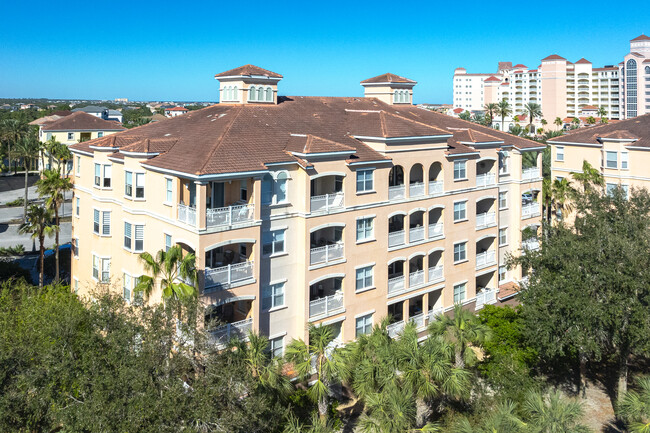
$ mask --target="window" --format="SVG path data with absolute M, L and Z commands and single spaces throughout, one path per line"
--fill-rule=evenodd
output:
M 94 168 L 95 166 L 95 172 L 94 185 L 97 186 L 101 186 L 101 166 L 102 165 L 95 163 Z
M 72 250 L 75 258 L 78 258 L 79 256 L 79 239 L 77 238 L 72 238 Z
M 102 138 L 104 136 L 104 132 L 100 131 L 98 133 L 98 138 Z
M 94 216 L 93 217 L 93 233 L 98 234 L 99 234 L 100 230 L 100 211 L 95 209 L 93 212 Z
M 507 244 L 507 228 L 500 228 L 499 231 L 499 246 L 502 246 Z
M 276 230 L 267 232 L 263 234 L 263 254 L 268 255 L 276 254 L 281 253 L 285 251 L 285 230 L 284 229 L 280 230 Z
M 77 294 L 78 292 L 79 285 L 79 281 L 76 277 L 74 280 L 74 293 Z
M 92 263 L 92 267 L 93 277 L 101 282 L 106 283 L 110 281 L 110 258 L 101 258 L 96 255 L 93 255 Z
M 273 102 L 273 90 L 271 86 L 250 86 L 248 90 L 248 101 L 267 102 Z
M 637 117 L 637 64 L 635 60 L 629 59 L 626 65 L 626 80 L 627 80 L 625 84 L 626 88 L 627 104 L 627 118 Z
M 136 173 L 136 198 L 144 198 L 145 178 L 145 173 Z
M 125 171 L 125 195 L 129 197 L 132 197 L 132 191 L 133 185 L 132 172 L 128 171 Z
M 247 182 L 245 179 L 240 181 L 240 200 L 245 201 L 247 201 L 248 197 L 247 192 Z
M 99 279 L 99 275 L 100 259 L 95 255 L 93 255 L 92 260 L 92 274 L 93 278 L 98 280 Z
M 270 285 L 264 288 L 263 295 L 262 304 L 262 308 L 266 310 L 273 308 L 284 306 L 284 299 L 285 283 L 279 283 Z
M 372 313 L 367 315 L 356 318 L 356 336 L 357 338 L 362 335 L 372 333 Z
M 222 96 L 222 100 L 227 101 L 238 101 L 239 97 L 238 96 L 238 87 L 236 86 L 227 86 L 223 88 Z
M 466 173 L 466 161 L 454 161 L 454 180 L 462 180 L 467 178 Z
M 106 188 L 110 188 L 111 186 L 111 178 L 112 166 L 110 165 L 104 165 L 103 168 L 103 187 Z
M 621 185 L 621 187 L 623 190 L 626 198 L 629 198 L 629 186 L 627 185 Z
M 606 154 L 606 167 L 615 169 L 618 167 L 617 160 L 617 152 L 607 151 Z
M 167 178 L 166 180 L 165 178 L 166 192 L 166 202 L 171 203 L 172 203 L 173 194 L 172 193 L 173 184 L 172 179 Z
M 460 284 L 454 285 L 454 303 L 459 303 L 463 301 L 465 299 L 466 295 L 466 283 L 462 283 Z
M 132 247 L 132 224 L 125 222 L 124 225 L 124 247 L 130 250 Z
M 373 191 L 373 174 L 374 170 L 357 170 L 357 192 L 364 192 Z
M 80 199 L 81 198 L 77 197 L 75 199 L 75 213 L 76 217 L 79 217 L 80 215 Z
M 508 161 L 508 152 L 506 151 L 502 151 L 500 152 L 499 153 L 499 170 L 500 174 L 506 174 L 509 172 Z
M 102 282 L 106 283 L 110 281 L 110 259 L 105 258 L 101 260 L 102 265 L 101 280 Z
M 76 175 L 79 176 L 80 176 L 81 156 L 76 156 Z
M 274 190 L 275 198 L 275 203 L 282 203 L 287 201 L 287 190 L 288 174 L 285 172 L 281 172 L 276 175 Z
M 373 232 L 373 222 L 374 218 L 371 217 L 367 218 L 357 219 L 357 242 L 367 240 L 374 239 Z
M 607 195 L 612 196 L 613 196 L 614 192 L 617 187 L 617 184 L 611 183 L 607 183 L 606 186 L 606 191 Z
M 457 222 L 462 221 L 466 219 L 466 201 L 462 201 L 464 202 L 455 202 L 454 205 L 454 222 Z
M 68 133 L 67 134 L 68 140 L 74 140 L 74 133 L 70 132 Z
M 109 236 L 111 233 L 110 229 L 111 213 L 110 211 L 103 211 L 102 214 L 102 235 Z
M 507 192 L 499 192 L 499 209 L 505 209 L 508 207 L 507 200 Z
M 454 262 L 460 262 L 466 260 L 466 242 L 462 242 L 454 244 Z
M 131 299 L 132 278 L 129 274 L 125 273 L 123 275 L 123 296 L 124 300 L 128 303 L 130 303 Z
M 621 152 L 621 169 L 628 169 L 628 152 Z
M 564 147 L 562 146 L 556 146 L 556 161 L 564 161 Z
M 171 235 L 167 234 L 165 234 L 164 237 L 165 248 L 165 252 L 169 251 L 169 250 L 172 246 L 172 239 Z
M 108 236 L 110 235 L 110 223 L 111 215 L 110 211 L 100 211 L 94 208 L 93 213 L 93 233 Z
M 103 165 L 95 163 L 95 177 L 94 182 L 95 186 L 107 188 L 111 188 L 111 171 L 112 165 Z
M 262 202 L 265 204 L 277 204 L 287 202 L 288 198 L 287 193 L 287 185 L 289 178 L 287 171 L 281 171 L 274 175 L 268 174 L 265 175 L 262 181 Z
M 507 267 L 503 265 L 501 266 L 499 266 L 498 274 L 499 282 L 502 282 L 506 280 L 507 278 Z
M 283 355 L 284 340 L 284 336 L 279 337 L 275 338 L 269 340 L 269 347 L 270 355 L 273 357 L 282 357 Z
M 364 289 L 369 288 L 373 286 L 373 266 L 366 266 L 356 270 L 356 290 L 358 291 Z

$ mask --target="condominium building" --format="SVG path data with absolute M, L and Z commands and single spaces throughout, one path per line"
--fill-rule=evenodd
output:
M 623 118 L 630 118 L 645 114 L 650 112 L 650 36 L 642 35 L 630 41 L 630 52 L 624 57 L 624 61 L 618 64 L 622 90 L 620 101 L 620 111 Z
M 332 325 L 338 341 L 349 341 L 366 332 L 382 318 L 391 315 L 390 335 L 397 334 L 407 321 L 414 321 L 422 331 L 431 319 L 459 302 L 476 309 L 512 294 L 504 291 L 522 279 L 521 269 L 505 269 L 506 255 L 522 249 L 522 231 L 527 227 L 537 228 L 540 224 L 541 144 L 411 105 L 415 81 L 389 73 L 362 81 L 366 97 L 325 97 L 277 96 L 282 75 L 249 64 L 217 75 L 221 103 L 185 115 L 75 145 L 72 286 L 83 295 L 101 283 L 121 292 L 129 302 L 138 277 L 144 272 L 137 254 L 178 246 L 197 255 L 199 297 L 222 325 L 211 330 L 218 343 L 251 330 L 267 335 L 276 354 L 293 338 L 306 338 L 306 323 Z M 523 168 L 523 154 L 535 153 L 536 166 Z M 523 248 L 537 248 L 537 240 L 525 236 Z M 154 292 L 150 299 L 155 303 L 162 294 Z

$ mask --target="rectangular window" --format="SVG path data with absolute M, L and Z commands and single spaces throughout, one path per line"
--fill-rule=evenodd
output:
M 502 282 L 506 280 L 507 278 L 507 267 L 505 266 L 500 266 L 499 268 L 498 279 L 499 277 L 499 282 Z
M 507 192 L 499 192 L 499 209 L 506 209 L 508 205 L 507 202 Z
M 109 211 L 103 211 L 102 214 L 102 235 L 109 236 L 111 233 L 110 227 L 111 217 L 111 212 Z
M 564 147 L 562 146 L 556 146 L 556 161 L 564 161 Z
M 279 337 L 275 338 L 269 340 L 269 347 L 270 355 L 273 357 L 278 357 L 278 358 L 283 356 L 284 340 L 284 336 Z
M 103 168 L 103 187 L 106 188 L 110 188 L 111 186 L 111 180 L 112 166 L 110 165 L 104 165 Z
M 499 231 L 499 246 L 502 246 L 507 244 L 507 228 L 500 228 Z
M 464 202 L 458 202 L 454 203 L 454 222 L 456 222 L 461 221 L 466 219 L 466 201 L 462 201 Z
M 80 199 L 81 198 L 77 197 L 75 199 L 75 214 L 78 218 L 80 215 Z
M 467 178 L 466 171 L 466 161 L 454 161 L 454 180 L 460 180 L 465 179 Z
M 166 253 L 172 246 L 172 239 L 171 235 L 167 234 L 165 234 L 164 236 L 165 248 Z
M 263 254 L 270 255 L 285 252 L 285 247 L 284 243 L 285 239 L 285 230 L 283 229 L 281 230 L 277 230 L 271 231 L 264 233 L 263 238 Z
M 372 313 L 367 315 L 356 318 L 356 336 L 357 338 L 362 335 L 372 333 Z
M 374 170 L 359 170 L 355 173 L 357 173 L 357 192 L 362 192 L 373 191 L 373 174 Z
M 132 226 L 130 223 L 126 222 L 124 224 L 124 247 L 130 250 L 132 247 Z
M 365 266 L 367 267 L 360 268 L 356 270 L 356 291 L 368 288 L 373 287 L 373 266 Z
M 98 210 L 94 209 L 93 214 L 94 214 L 93 221 L 93 233 L 98 234 L 100 233 L 100 211 Z
M 144 251 L 144 225 L 135 225 L 135 250 L 136 252 L 140 252 Z
M 458 243 L 454 244 L 454 262 L 460 262 L 466 260 L 466 242 L 460 242 L 462 243 Z
M 73 132 L 70 132 L 67 134 L 68 140 L 74 140 L 74 134 Z
M 460 284 L 454 285 L 454 303 L 459 303 L 465 300 L 466 294 L 466 283 L 462 283 Z
M 99 276 L 100 260 L 98 256 L 94 255 L 92 257 L 92 275 L 94 279 L 99 280 Z
M 166 187 L 166 200 L 168 203 L 172 203 L 172 188 L 173 182 L 172 184 L 172 179 L 165 179 Z
M 128 274 L 124 273 L 123 278 L 123 297 L 126 302 L 129 303 L 131 302 L 131 298 L 132 280 L 131 276 Z
M 284 306 L 284 298 L 285 284 L 283 283 L 276 284 L 270 285 L 264 288 L 262 303 L 262 308 L 266 310 L 273 308 Z
M 98 133 L 98 138 L 102 138 L 104 136 L 104 132 L 100 131 Z
M 76 175 L 79 176 L 80 176 L 81 156 L 76 156 Z
M 606 154 L 606 167 L 609 168 L 615 169 L 618 167 L 617 160 L 617 152 L 607 151 Z
M 100 185 L 101 187 L 101 165 L 96 163 L 94 165 L 94 185 L 99 187 Z
M 110 259 L 105 258 L 101 260 L 102 266 L 101 278 L 101 282 L 106 283 L 110 282 Z
M 245 179 L 240 181 L 240 200 L 245 201 L 249 200 L 248 199 L 247 190 L 247 182 Z
M 78 258 L 79 256 L 79 239 L 77 238 L 72 238 L 72 251 L 75 258 Z
M 361 241 L 366 240 L 373 239 L 373 218 L 365 218 L 357 220 L 357 241 Z
M 125 195 L 129 197 L 132 197 L 133 191 L 132 192 L 133 186 L 133 176 L 132 172 L 128 171 L 125 171 Z
M 616 188 L 617 188 L 617 184 L 611 183 L 607 183 L 606 186 L 606 191 L 607 195 L 611 196 L 613 195 Z
M 628 152 L 621 152 L 621 169 L 628 169 Z
M 625 196 L 625 197 L 629 199 L 629 186 L 627 185 L 621 185 L 622 190 L 623 189 Z
M 145 178 L 145 174 L 143 173 L 136 173 L 135 177 L 136 183 L 136 198 L 144 198 Z

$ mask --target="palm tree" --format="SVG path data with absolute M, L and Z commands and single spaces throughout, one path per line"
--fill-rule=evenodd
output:
M 592 125 L 596 123 L 596 119 L 592 116 L 590 116 L 586 119 L 586 123 L 590 125 Z
M 31 239 L 38 239 L 39 243 L 39 262 L 40 266 L 39 275 L 39 288 L 43 288 L 44 268 L 44 257 L 45 249 L 44 244 L 45 236 L 51 237 L 58 227 L 51 225 L 52 214 L 50 210 L 44 207 L 36 205 L 30 205 L 25 221 L 19 226 L 19 234 L 31 234 Z
M 241 354 L 253 377 L 257 378 L 257 383 L 275 394 L 279 394 L 283 395 L 291 390 L 291 385 L 287 377 L 281 373 L 282 367 L 281 359 L 272 358 L 269 349 L 269 341 L 267 337 L 251 332 L 248 336 L 248 342 L 243 342 L 239 340 L 231 340 L 233 345 L 237 345 L 237 353 Z
M 470 347 L 471 345 L 478 346 L 490 338 L 490 330 L 486 325 L 482 324 L 476 316 L 468 310 L 464 310 L 461 304 L 454 304 L 453 317 L 442 315 L 437 316 L 435 321 L 429 325 L 429 333 L 433 336 L 441 336 L 453 346 L 455 354 L 455 367 L 464 369 L 466 364 L 474 364 L 476 361 L 476 355 Z
M 507 100 L 505 98 L 497 104 L 496 114 L 497 113 L 500 117 L 501 115 L 501 130 L 505 132 L 504 125 L 504 121 L 505 117 L 506 117 L 512 113 L 511 107 Z
M 5 119 L 0 122 L 0 133 L 2 140 L 6 142 L 8 147 L 8 159 L 9 167 L 10 171 L 12 163 L 11 158 L 12 153 L 11 148 L 12 144 L 15 145 L 29 132 L 29 125 L 25 121 L 16 119 Z
M 359 421 L 360 428 L 362 432 L 377 433 L 407 432 L 413 429 L 416 424 L 416 410 L 415 397 L 410 389 L 397 386 L 393 384 L 380 392 L 373 393 L 365 399 L 365 410 Z
M 548 121 L 547 123 L 546 119 L 541 119 L 541 123 L 543 128 L 547 125 Z
M 574 129 L 579 127 L 580 123 L 580 119 L 578 117 L 574 117 L 572 120 L 573 126 L 574 124 Z
M 595 168 L 589 163 L 585 160 L 583 160 L 582 172 L 577 172 L 572 174 L 573 178 L 581 184 L 584 192 L 596 187 L 603 187 L 605 184 L 604 178 L 598 169 Z
M 554 123 L 558 128 L 558 129 L 563 125 L 563 121 L 560 117 L 556 117 L 554 121 Z
M 320 418 L 316 412 L 312 414 L 310 425 L 306 425 L 300 422 L 298 418 L 290 412 L 289 413 L 287 423 L 282 433 L 333 433 L 336 431 L 331 420 Z
M 524 108 L 528 114 L 530 123 L 529 124 L 529 131 L 533 134 L 535 130 L 534 128 L 533 121 L 535 117 L 541 117 L 542 115 L 541 104 L 530 102 L 526 104 L 525 103 Z
M 617 406 L 617 414 L 627 424 L 628 428 L 631 433 L 650 433 L 650 377 L 644 377 L 637 380 L 638 391 L 634 390 L 627 391 L 619 400 Z
M 455 433 L 525 433 L 529 431 L 525 422 L 520 419 L 516 413 L 517 405 L 509 400 L 501 403 L 494 409 L 480 419 L 476 424 L 472 425 L 466 417 L 463 417 L 453 425 L 451 431 Z
M 598 108 L 597 115 L 601 118 L 601 122 L 603 117 L 604 118 L 608 115 L 607 110 L 603 107 L 602 106 Z
M 494 103 L 487 103 L 489 104 L 485 104 L 484 108 L 486 112 L 489 116 L 490 120 L 494 119 L 494 114 L 497 112 L 498 108 L 498 104 Z
M 530 392 L 526 398 L 523 407 L 524 418 L 528 424 L 532 427 L 532 431 L 536 433 L 554 433 L 558 432 L 569 433 L 576 433 L 589 432 L 590 430 L 580 423 L 583 414 L 583 410 L 580 403 L 563 399 L 558 391 L 550 392 L 547 398 L 539 392 Z
M 287 347 L 285 357 L 288 362 L 292 363 L 302 380 L 308 380 L 315 373 L 317 378 L 311 385 L 308 392 L 313 401 L 317 402 L 320 419 L 326 419 L 329 406 L 329 399 L 330 387 L 335 380 L 348 376 L 347 366 L 340 355 L 339 350 L 330 346 L 334 338 L 332 330 L 329 326 L 315 326 L 310 324 L 308 328 L 309 344 L 301 339 L 292 341 Z
M 37 183 L 37 190 L 40 196 L 46 198 L 46 204 L 48 208 L 54 212 L 55 222 L 56 226 L 60 227 L 59 208 L 65 199 L 65 193 L 73 189 L 73 185 L 69 178 L 61 176 L 59 172 L 51 170 L 44 170 L 42 177 Z M 55 235 L 55 263 L 56 261 L 55 281 L 59 281 L 60 264 L 59 257 L 59 230 L 57 229 Z
M 167 251 L 161 250 L 157 252 L 155 257 L 151 254 L 147 252 L 141 253 L 139 257 L 145 269 L 151 275 L 144 275 L 139 278 L 139 282 L 134 289 L 135 292 L 142 292 L 146 297 L 150 296 L 156 285 L 156 280 L 160 279 L 160 286 L 163 300 L 174 299 L 179 300 L 191 297 L 196 295 L 197 291 L 194 285 L 197 279 L 195 264 L 195 256 L 192 252 L 184 256 L 180 245 L 175 245 Z
M 27 215 L 28 193 L 28 178 L 29 168 L 33 160 L 38 157 L 38 140 L 32 135 L 24 135 L 16 142 L 12 151 L 15 157 L 22 159 L 25 172 L 24 176 L 25 182 L 24 189 L 25 187 L 24 196 L 24 211 L 23 216 L 25 220 Z
M 566 177 L 561 179 L 554 179 L 552 187 L 552 204 L 555 208 L 557 214 L 558 210 L 563 216 L 565 211 L 568 213 L 572 211 L 573 207 L 571 204 L 571 200 L 575 195 L 575 191 Z
M 458 116 L 460 119 L 469 121 L 471 117 L 471 113 L 469 111 L 465 110 L 465 111 L 459 114 Z

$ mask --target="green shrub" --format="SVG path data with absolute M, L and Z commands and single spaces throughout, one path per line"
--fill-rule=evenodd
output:
M 19 244 L 11 247 L 0 247 L 0 256 L 13 256 L 22 255 L 25 253 L 25 249 L 23 245 Z
M 6 203 L 7 206 L 10 207 L 14 207 L 23 206 L 24 204 L 24 198 L 22 197 L 20 197 L 12 201 Z

